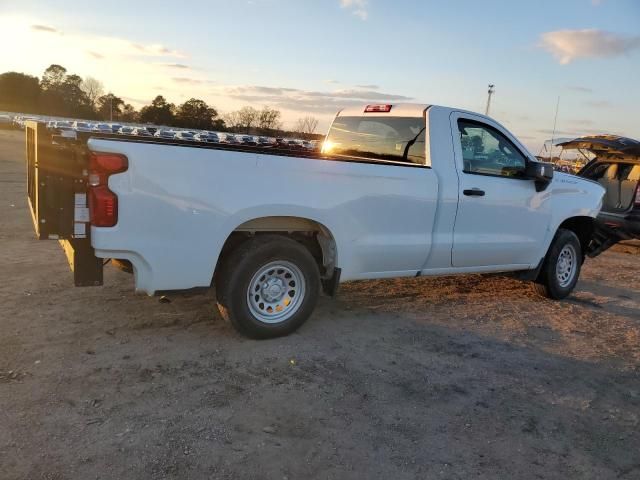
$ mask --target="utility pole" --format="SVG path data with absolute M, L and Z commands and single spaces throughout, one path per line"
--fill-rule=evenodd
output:
M 556 109 L 555 113 L 554 122 L 551 139 L 550 144 L 549 161 L 552 162 L 553 160 L 553 155 L 552 157 L 553 149 L 553 145 L 555 134 L 557 122 L 558 112 L 559 108 L 560 96 L 558 96 L 557 101 Z
M 113 95 L 111 94 L 109 95 L 110 103 L 110 120 L 112 123 L 113 119 L 113 110 L 112 105 Z
M 491 102 L 491 98 L 494 93 L 494 89 L 495 85 L 493 84 L 489 84 L 488 87 L 488 97 L 485 111 L 485 115 L 489 115 L 490 106 Z

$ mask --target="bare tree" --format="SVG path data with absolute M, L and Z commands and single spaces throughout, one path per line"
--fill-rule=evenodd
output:
M 307 117 L 299 118 L 295 124 L 294 129 L 295 132 L 306 135 L 310 135 L 314 134 L 317 128 L 319 122 L 315 117 L 309 116 L 305 116 Z
M 80 86 L 81 90 L 84 92 L 91 103 L 92 106 L 95 106 L 98 99 L 100 97 L 104 94 L 104 87 L 102 83 L 98 80 L 92 77 L 86 77 L 82 82 Z
M 235 132 L 239 129 L 240 125 L 240 117 L 238 111 L 233 111 L 223 115 L 223 119 L 225 124 L 228 129 Z
M 281 121 L 280 123 L 281 112 L 278 110 L 270 108 L 266 106 L 259 112 L 257 122 L 258 128 L 264 131 L 271 130 L 275 130 L 281 128 Z
M 251 128 L 255 126 L 258 120 L 259 116 L 259 111 L 254 108 L 249 106 L 245 106 L 237 112 L 239 119 L 239 125 L 246 133 L 250 132 Z

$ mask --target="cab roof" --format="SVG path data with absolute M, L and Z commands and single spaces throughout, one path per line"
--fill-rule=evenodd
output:
M 451 112 L 457 112 L 472 115 L 476 117 L 489 119 L 495 122 L 493 119 L 477 112 L 468 111 L 464 109 L 448 107 L 431 104 L 407 103 L 369 103 L 345 108 L 337 113 L 336 117 L 347 116 L 368 117 L 366 116 L 417 117 L 422 117 L 424 113 L 427 109 L 436 109 Z M 382 107 L 388 107 L 388 111 L 379 109 Z

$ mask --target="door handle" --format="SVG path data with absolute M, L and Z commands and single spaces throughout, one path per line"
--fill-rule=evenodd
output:
M 467 196 L 483 196 L 485 195 L 485 191 L 478 188 L 474 188 L 472 189 L 467 189 L 463 190 L 463 194 Z

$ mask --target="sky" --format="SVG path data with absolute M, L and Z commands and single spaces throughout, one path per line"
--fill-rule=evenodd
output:
M 605 132 L 640 138 L 640 0 L 606 0 L 518 1 L 496 0 L 237 0 L 139 1 L 109 0 L 104 2 L 0 0 L 0 31 L 5 40 L 0 55 L 0 72 L 17 71 L 39 76 L 52 62 L 65 66 L 70 73 L 98 78 L 108 90 L 139 108 L 160 94 L 176 104 L 193 97 L 205 100 L 223 113 L 248 105 L 282 109 L 285 126 L 292 126 L 296 119 L 311 114 L 320 120 L 319 130 L 327 129 L 334 114 L 343 107 L 362 104 L 411 102 L 445 105 L 484 113 L 488 83 L 496 84 L 490 114 L 514 133 L 536 154 L 551 135 L 559 96 L 556 137 Z

